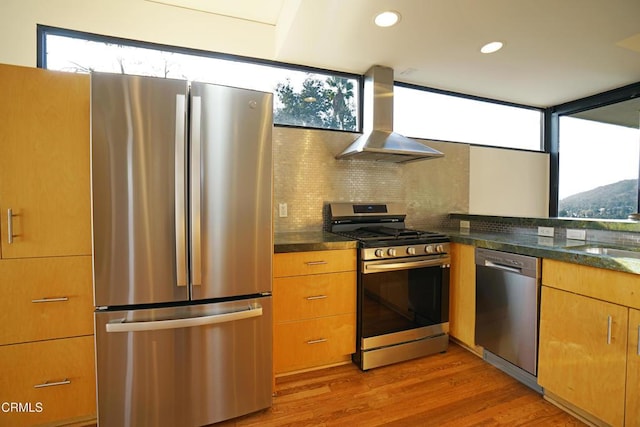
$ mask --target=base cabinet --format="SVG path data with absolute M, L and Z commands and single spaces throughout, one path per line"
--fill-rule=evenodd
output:
M 626 400 L 625 423 L 625 427 L 637 427 L 640 423 L 640 310 L 629 309 L 629 329 L 628 342 L 627 365 Z
M 450 335 L 471 349 L 476 349 L 475 342 L 475 305 L 476 301 L 475 297 L 476 293 L 475 286 L 475 246 L 453 243 L 451 243 L 450 298 L 450 308 L 449 313 Z
M 640 350 L 638 342 L 640 333 L 640 313 L 638 306 L 640 291 L 640 275 L 618 272 L 556 261 L 544 260 L 540 318 L 540 339 L 538 381 L 545 390 L 545 395 L 597 425 L 637 427 L 640 422 Z
M 356 304 L 356 254 L 354 249 L 283 253 L 274 254 L 274 277 L 273 290 L 274 312 L 274 372 L 276 376 L 293 372 L 313 369 L 348 361 L 355 350 Z
M 612 426 L 623 426 L 624 413 L 627 342 L 627 308 L 552 288 L 543 287 L 541 300 L 539 366 L 538 371 L 539 384 L 547 391 L 573 404 Z

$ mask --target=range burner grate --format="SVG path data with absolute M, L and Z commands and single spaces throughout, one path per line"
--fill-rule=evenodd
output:
M 420 239 L 436 238 L 439 239 L 447 237 L 441 233 L 402 228 L 403 229 L 381 226 L 374 226 L 372 227 L 364 227 L 349 231 L 345 231 L 333 232 L 342 235 L 346 237 L 361 241 L 386 241 L 393 240 L 400 241 Z

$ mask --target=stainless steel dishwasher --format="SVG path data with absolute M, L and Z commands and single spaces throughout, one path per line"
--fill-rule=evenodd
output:
M 541 264 L 539 258 L 480 248 L 476 248 L 475 256 L 476 264 L 476 321 L 475 338 L 476 344 L 484 347 L 484 359 L 495 366 L 537 391 L 542 392 L 537 382 L 537 354 Z

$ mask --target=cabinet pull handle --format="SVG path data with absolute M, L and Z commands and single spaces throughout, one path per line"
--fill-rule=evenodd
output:
M 612 316 L 609 315 L 608 317 L 607 336 L 607 344 L 611 344 L 612 324 Z
M 7 228 L 8 240 L 8 244 L 12 244 L 14 235 L 13 234 L 13 217 L 12 208 L 8 208 L 7 211 Z
M 307 344 L 315 344 L 327 342 L 327 339 L 322 338 L 320 339 L 311 340 L 307 341 Z
M 314 296 L 309 296 L 305 298 L 308 300 L 315 300 L 326 299 L 327 297 L 327 295 L 318 295 Z
M 640 357 L 640 324 L 638 327 L 638 333 L 637 350 L 637 355 L 639 355 Z
M 70 299 L 67 297 L 58 297 L 56 298 L 47 298 L 35 299 L 30 302 L 35 303 L 41 303 L 58 302 L 62 302 L 67 301 Z
M 34 388 L 41 388 L 54 386 L 58 386 L 70 384 L 71 382 L 70 380 L 65 378 L 65 379 L 61 381 L 53 382 L 45 381 L 44 383 L 40 384 L 34 385 Z
M 311 266 L 319 265 L 323 265 L 327 264 L 327 261 L 309 261 L 311 262 L 306 262 L 306 265 Z

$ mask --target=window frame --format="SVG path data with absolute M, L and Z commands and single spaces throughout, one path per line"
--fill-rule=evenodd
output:
M 277 68 L 299 72 L 314 73 L 356 80 L 357 84 L 358 96 L 356 103 L 356 130 L 347 130 L 274 123 L 274 126 L 291 128 L 310 129 L 351 133 L 362 133 L 362 128 L 364 77 L 363 75 L 349 73 L 315 67 L 301 65 L 231 54 L 157 43 L 104 35 L 37 24 L 37 34 L 36 67 L 47 69 L 47 54 L 46 39 L 48 35 L 67 37 L 102 43 L 120 44 L 133 47 L 158 50 L 174 53 L 224 60 L 240 62 Z
M 565 103 L 554 106 L 545 110 L 545 151 L 550 154 L 550 160 L 549 217 L 558 217 L 559 209 L 559 158 L 560 154 L 559 143 L 560 145 L 559 137 L 560 131 L 559 127 L 560 117 L 569 115 L 593 109 L 640 97 L 640 82 L 638 82 L 615 89 Z M 638 206 L 636 206 L 637 212 L 640 212 L 640 186 L 639 184 L 638 195 Z M 637 179 L 640 185 L 640 173 Z

